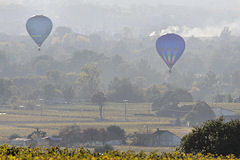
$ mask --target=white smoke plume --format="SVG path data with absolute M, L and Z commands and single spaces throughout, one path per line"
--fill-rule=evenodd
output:
M 235 23 L 224 24 L 217 26 L 196 27 L 192 27 L 184 26 L 181 27 L 177 26 L 170 26 L 165 29 L 160 30 L 162 31 L 157 32 L 153 32 L 148 36 L 160 36 L 169 33 L 175 33 L 185 37 L 192 37 L 190 36 L 199 37 L 215 37 L 220 36 L 221 32 L 223 31 L 224 27 L 229 27 L 230 30 L 232 35 L 239 36 L 240 36 L 240 30 L 239 25 L 240 27 L 240 22 L 233 22 Z

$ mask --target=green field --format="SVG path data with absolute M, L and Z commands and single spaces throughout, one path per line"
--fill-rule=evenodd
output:
M 127 134 L 137 132 L 146 133 L 148 128 L 148 132 L 154 132 L 157 128 L 161 129 L 165 129 L 170 131 L 181 137 L 191 131 L 191 128 L 183 127 L 179 127 L 167 126 L 172 119 L 168 118 L 159 118 L 155 116 L 150 115 L 155 113 L 151 111 L 151 103 L 138 103 L 140 104 L 131 103 L 127 104 L 127 121 L 125 121 L 124 112 L 124 104 L 120 103 L 107 103 L 104 107 L 103 116 L 104 114 L 104 121 L 99 121 L 99 111 L 97 106 L 84 104 L 80 105 L 43 105 L 34 109 L 22 108 L 17 108 L 7 107 L 1 108 L 1 113 L 7 113 L 5 114 L 0 114 L 0 141 L 5 142 L 10 135 L 15 133 L 25 137 L 37 128 L 47 132 L 49 136 L 50 135 L 57 135 L 61 129 L 67 126 L 75 125 L 79 125 L 83 129 L 92 127 L 96 128 L 107 127 L 110 125 L 117 125 L 124 129 Z M 213 106 L 223 107 L 232 110 L 237 113 L 240 113 L 240 104 L 234 103 L 214 103 Z
M 185 129 L 179 128 L 165 127 L 164 125 L 168 124 L 171 119 L 167 118 L 160 118 L 150 115 L 154 114 L 151 110 L 151 104 L 147 103 L 137 104 L 127 104 L 127 121 L 125 121 L 124 112 L 124 104 L 118 103 L 109 103 L 104 106 L 103 116 L 104 114 L 104 121 L 99 121 L 99 111 L 97 106 L 91 105 L 54 105 L 48 106 L 44 105 L 36 108 L 36 109 L 19 108 L 19 109 L 9 107 L 9 108 L 6 107 L 1 109 L 1 113 L 7 113 L 0 115 L 0 134 L 2 138 L 7 138 L 10 134 L 15 133 L 25 136 L 27 135 L 36 128 L 46 131 L 50 135 L 57 134 L 64 126 L 78 125 L 82 128 L 96 127 L 98 128 L 102 127 L 106 127 L 110 125 L 117 125 L 125 129 L 127 133 L 140 132 L 144 132 L 148 129 L 150 131 L 156 130 L 156 128 L 167 129 L 174 131 L 180 136 L 181 136 L 185 133 Z

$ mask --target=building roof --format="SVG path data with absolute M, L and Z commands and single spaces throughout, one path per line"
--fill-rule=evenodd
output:
M 16 138 L 12 140 L 15 141 L 22 141 L 26 142 L 27 141 L 31 141 L 31 139 L 23 138 Z
M 61 141 L 63 139 L 61 137 L 55 136 L 48 136 L 41 139 L 47 139 L 53 141 Z
M 164 133 L 168 133 L 172 135 L 173 135 L 177 136 L 175 134 L 167 130 L 159 130 L 159 127 L 156 132 L 153 133 L 153 135 L 160 135 Z

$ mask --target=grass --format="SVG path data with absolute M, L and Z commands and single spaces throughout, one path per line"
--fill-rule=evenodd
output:
M 240 114 L 240 103 L 211 103 L 213 104 L 209 104 L 209 105 L 217 107 L 220 107 L 231 110 L 238 114 Z
M 169 130 L 175 133 L 179 136 L 182 136 L 187 133 L 191 130 L 190 128 L 178 127 L 167 127 L 166 125 L 170 123 L 171 118 L 159 118 L 155 116 L 143 116 L 148 115 L 154 114 L 151 110 L 151 103 L 139 103 L 141 104 L 131 103 L 127 104 L 127 120 L 125 123 L 124 110 L 124 104 L 120 103 L 107 103 L 104 107 L 103 113 L 104 117 L 104 121 L 102 122 L 99 121 L 99 111 L 97 106 L 84 104 L 82 105 L 43 105 L 40 107 L 36 107 L 36 109 L 30 109 L 26 108 L 22 109 L 11 108 L 2 108 L 0 113 L 7 113 L 4 115 L 0 115 L 0 136 L 3 138 L 9 136 L 9 134 L 15 133 L 23 135 L 23 133 L 29 134 L 34 128 L 39 128 L 46 131 L 50 134 L 57 134 L 63 127 L 68 126 L 75 125 L 79 125 L 83 128 L 95 127 L 99 128 L 102 127 L 106 127 L 110 125 L 117 125 L 125 129 L 127 133 L 140 132 L 146 132 L 147 128 L 150 132 L 154 132 L 156 128 L 165 129 Z M 240 104 L 234 103 L 214 103 L 209 105 L 230 109 L 237 113 L 240 113 Z
M 168 124 L 171 119 L 167 118 L 160 118 L 153 116 L 144 116 L 144 114 L 154 114 L 151 110 L 151 103 L 144 103 L 138 104 L 132 103 L 127 104 L 127 121 L 125 121 L 124 112 L 124 104 L 120 103 L 107 103 L 104 107 L 103 113 L 104 117 L 104 121 L 102 122 L 99 121 L 99 111 L 97 106 L 84 104 L 82 105 L 43 105 L 34 109 L 22 108 L 24 109 L 8 108 L 2 108 L 0 113 L 7 113 L 4 115 L 0 115 L 0 135 L 3 139 L 14 133 L 27 136 L 34 128 L 39 128 L 49 133 L 49 135 L 54 134 L 58 134 L 59 130 L 66 126 L 79 125 L 83 128 L 95 127 L 99 128 L 102 127 L 106 127 L 110 125 L 117 125 L 125 129 L 127 133 L 140 132 L 146 131 L 146 127 L 148 127 L 149 131 L 154 131 L 158 128 L 163 128 L 176 131 L 180 135 L 182 135 L 182 132 L 188 132 L 188 128 L 184 129 L 172 128 L 165 127 L 164 125 Z
M 220 107 L 231 110 L 238 114 L 240 113 L 240 103 L 209 103 L 207 104 L 211 107 Z M 194 102 L 183 102 L 185 103 L 180 103 L 180 107 L 182 105 L 191 105 L 196 103 Z

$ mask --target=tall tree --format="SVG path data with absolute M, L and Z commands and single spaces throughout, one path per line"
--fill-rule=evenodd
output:
M 100 87 L 100 81 L 101 83 L 100 77 L 101 73 L 96 64 L 86 64 L 81 68 L 81 72 L 79 76 L 78 83 L 79 81 L 80 91 L 80 96 L 84 98 L 90 98 L 93 94 L 97 92 L 97 91 Z
M 12 95 L 11 88 L 12 84 L 13 85 L 11 80 L 7 79 L 0 79 L 0 103 L 2 104 L 6 104 Z
M 98 92 L 94 94 L 91 99 L 92 103 L 93 103 L 99 106 L 100 119 L 103 120 L 103 107 L 105 100 L 106 102 L 106 97 L 105 97 L 103 92 Z
M 74 97 L 75 93 L 73 86 L 67 85 L 65 85 L 62 90 L 63 95 L 66 102 L 69 103 L 71 102 Z

